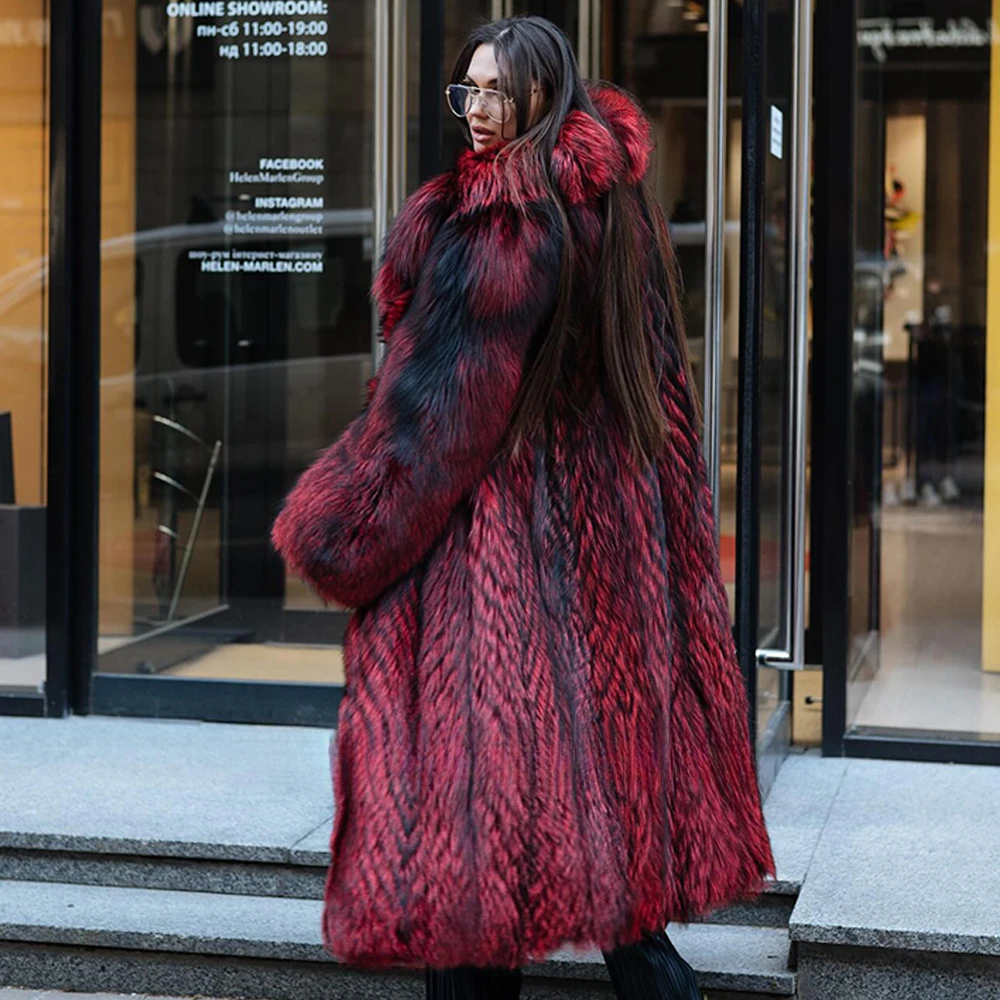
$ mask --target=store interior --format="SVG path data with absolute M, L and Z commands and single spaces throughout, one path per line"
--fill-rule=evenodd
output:
M 867 578 L 878 600 L 871 602 L 869 655 L 856 676 L 853 724 L 861 730 L 902 730 L 979 738 L 1000 735 L 1000 669 L 993 634 L 997 585 L 991 574 L 987 533 L 1000 513 L 986 474 L 988 429 L 997 418 L 995 392 L 987 372 L 987 333 L 996 323 L 988 255 L 990 203 L 999 197 L 996 136 L 991 140 L 989 48 L 971 47 L 976 35 L 970 34 L 970 50 L 960 62 L 937 53 L 921 53 L 920 62 L 890 50 L 861 50 L 861 118 L 882 141 L 859 148 L 863 176 L 884 178 L 882 303 L 877 330 L 882 365 L 873 382 L 881 421 L 869 431 L 877 445 L 858 454 L 874 456 L 878 467 L 858 477 L 873 484 L 870 510 L 873 573 Z M 860 337 L 871 332 L 872 304 L 858 307 Z M 859 211 L 873 213 L 873 199 L 858 199 Z M 980 10 L 972 23 L 988 23 L 988 4 Z M 858 270 L 870 269 L 859 252 Z

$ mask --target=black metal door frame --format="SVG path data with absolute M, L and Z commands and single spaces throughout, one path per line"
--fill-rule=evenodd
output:
M 815 52 L 814 241 L 812 443 L 810 633 L 809 656 L 824 665 L 823 692 L 823 754 L 841 756 L 846 725 L 846 678 L 850 623 L 848 592 L 851 519 L 849 502 L 853 308 L 856 45 L 856 0 L 819 0 L 816 12 L 816 37 L 824 40 Z
M 815 37 L 822 40 L 815 52 L 814 312 L 812 430 L 810 658 L 823 664 L 823 755 L 1000 765 L 1000 742 L 968 736 L 886 730 L 853 732 L 848 715 L 848 672 L 851 666 L 850 553 L 854 459 L 853 364 L 856 148 L 856 108 L 858 96 L 857 0 L 817 0 Z M 879 576 L 876 568 L 869 583 L 877 588 Z
M 748 0 L 743 11 L 743 129 L 740 249 L 740 317 L 736 518 L 736 609 L 735 635 L 738 657 L 749 699 L 751 745 L 757 745 L 757 695 L 760 546 L 759 515 L 761 468 L 761 350 L 763 319 L 764 186 L 768 128 L 764 111 L 765 80 L 766 0 Z
M 101 119 L 101 0 L 51 0 L 49 69 L 50 109 L 49 333 L 46 553 L 46 714 L 53 716 L 90 711 L 90 674 L 96 659 L 99 441 L 99 403 Z

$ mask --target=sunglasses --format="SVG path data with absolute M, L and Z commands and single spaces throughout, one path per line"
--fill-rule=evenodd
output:
M 506 123 L 510 118 L 514 100 L 499 90 L 485 89 L 463 84 L 450 84 L 445 91 L 448 107 L 456 117 L 465 118 L 470 114 L 477 103 L 481 106 L 485 114 L 493 121 L 500 124 Z

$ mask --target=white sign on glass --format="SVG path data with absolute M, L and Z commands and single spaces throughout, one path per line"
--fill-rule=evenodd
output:
M 783 159 L 783 113 L 778 107 L 771 105 L 770 153 L 778 159 Z

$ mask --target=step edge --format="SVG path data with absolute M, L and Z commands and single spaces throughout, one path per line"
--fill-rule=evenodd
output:
M 169 997 L 193 1000 L 200 996 L 254 998 L 273 996 L 285 1000 L 328 1000 L 337 984 L 357 986 L 359 975 L 369 981 L 365 996 L 381 995 L 379 981 L 384 976 L 398 981 L 400 976 L 412 977 L 414 984 L 423 980 L 420 970 L 389 969 L 364 972 L 334 963 L 287 963 L 271 959 L 227 958 L 223 956 L 126 951 L 104 948 L 85 949 L 25 943 L 20 947 L 16 943 L 0 950 L 0 968 L 14 966 L 23 970 L 19 954 L 28 962 L 28 973 L 15 978 L 20 985 L 43 990 L 52 990 L 55 978 L 63 990 L 134 995 L 139 992 L 153 1000 L 164 1000 Z M 701 988 L 743 998 L 794 996 L 792 984 L 740 983 L 729 979 L 717 984 L 710 976 L 699 976 Z M 540 995 L 547 995 L 547 989 L 561 990 L 571 980 L 543 977 L 529 978 Z M 580 987 L 602 988 L 598 982 L 577 981 Z M 206 992 L 206 985 L 216 989 Z
M 87 915 L 107 909 L 115 913 L 134 898 L 137 906 L 156 909 L 166 893 L 191 901 L 200 894 L 189 890 L 93 886 L 59 882 L 0 881 L 0 886 L 16 884 L 21 892 L 22 918 L 0 921 L 0 940 L 71 945 L 101 946 L 123 950 L 178 952 L 307 961 L 328 960 L 321 939 L 321 902 L 248 894 L 209 893 L 204 895 L 219 902 L 219 911 L 207 913 L 208 932 L 198 922 L 176 931 L 168 921 L 156 930 L 143 929 L 141 912 L 131 927 L 93 926 Z M 775 961 L 787 965 L 790 942 L 786 929 L 743 925 L 693 924 L 678 929 L 674 938 L 682 944 L 686 936 L 701 949 L 714 947 L 712 942 L 728 941 L 727 955 L 745 954 L 747 959 L 735 968 L 719 968 L 709 961 L 702 973 L 717 976 L 728 982 L 738 977 L 745 982 L 791 981 L 785 968 L 775 968 Z M 601 953 L 570 948 L 546 958 L 544 967 L 563 976 L 575 969 L 594 979 L 593 970 L 604 969 Z M 32 919 L 30 886 L 44 887 L 50 900 L 79 904 L 72 920 L 57 909 L 54 919 L 42 924 Z M 275 935 L 268 937 L 254 932 L 260 918 L 269 911 Z M 79 889 L 88 889 L 80 905 Z
M 9 831 L 0 831 L 0 851 L 7 850 L 89 854 L 116 857 L 126 856 L 150 858 L 179 859 L 193 861 L 235 861 L 247 863 L 272 863 L 290 864 L 290 846 L 264 845 L 213 844 L 207 841 L 144 840 L 137 838 L 100 837 L 71 834 L 25 834 Z
M 833 926 L 799 923 L 792 921 L 788 929 L 790 940 L 795 943 L 818 944 L 834 946 L 867 948 L 874 951 L 889 950 L 917 951 L 959 955 L 980 955 L 986 957 L 1000 957 L 1000 936 L 986 935 L 975 935 L 901 929 L 883 929 L 841 925 Z
M 26 833 L 0 829 L 0 856 L 7 850 L 47 852 L 56 854 L 73 853 L 119 858 L 124 856 L 148 859 L 233 862 L 253 864 L 280 864 L 296 867 L 328 868 L 331 860 L 329 852 L 298 849 L 294 845 L 248 845 L 202 841 L 183 841 L 118 837 L 99 837 L 71 834 L 43 833 Z M 760 896 L 799 896 L 802 889 L 802 880 L 767 880 Z
M 270 942 L 259 939 L 219 938 L 132 930 L 128 931 L 105 929 L 59 928 L 49 925 L 0 923 L 0 943 L 26 943 L 68 947 L 92 947 L 124 952 L 145 952 L 251 958 L 290 961 L 334 961 L 325 952 L 322 945 L 302 942 Z
M 190 858 L 49 851 L 14 851 L 0 849 L 0 882 L 35 882 L 48 885 L 58 884 L 114 889 L 132 888 L 156 891 L 185 891 L 211 894 L 256 896 L 265 899 L 276 898 L 322 900 L 327 868 L 259 861 L 253 862 L 212 858 Z M 691 919 L 690 924 L 729 927 L 739 926 L 787 931 L 789 915 L 794 904 L 793 897 L 772 895 L 753 900 L 738 901 Z M 766 903 L 786 899 L 788 910 L 773 922 L 744 918 L 756 912 L 763 918 L 773 915 Z M 313 893 L 302 895 L 301 886 L 289 888 L 277 885 L 288 878 L 309 881 L 317 887 Z M 230 890 L 222 887 L 221 882 L 233 878 L 244 879 L 257 884 Z M 269 883 L 276 886 L 275 892 L 264 889 Z
M 242 958 L 270 961 L 324 963 L 343 965 L 331 956 L 319 942 L 266 941 L 259 938 L 208 937 L 154 932 L 72 928 L 0 922 L 0 942 L 7 944 L 41 944 L 59 948 L 90 947 L 117 951 Z M 723 970 L 695 967 L 704 988 L 789 995 L 794 995 L 796 976 L 793 970 L 781 971 Z M 593 982 L 608 981 L 608 975 L 603 959 L 582 957 L 572 960 L 552 958 L 525 966 L 525 974 L 542 978 Z M 384 970 L 370 970 L 373 975 Z

